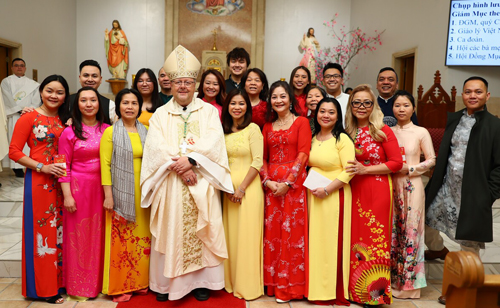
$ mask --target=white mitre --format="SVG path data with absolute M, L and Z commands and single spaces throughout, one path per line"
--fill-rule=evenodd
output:
M 163 67 L 170 80 L 181 78 L 192 78 L 196 79 L 201 68 L 201 64 L 195 56 L 191 52 L 181 45 L 178 45 L 171 53 L 166 59 Z

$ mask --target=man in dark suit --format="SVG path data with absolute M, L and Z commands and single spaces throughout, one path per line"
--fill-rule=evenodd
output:
M 82 87 L 91 87 L 97 90 L 102 82 L 101 68 L 98 62 L 94 60 L 85 60 L 80 64 L 79 69 L 80 70 L 79 81 Z M 114 122 L 116 114 L 115 113 L 115 102 L 99 94 L 99 98 L 100 106 L 104 113 L 104 122 L 108 124 L 112 124 Z M 70 96 L 70 104 L 69 109 L 73 105 L 76 95 L 75 93 Z

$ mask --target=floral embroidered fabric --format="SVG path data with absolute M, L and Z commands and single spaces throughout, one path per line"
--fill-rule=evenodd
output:
M 274 131 L 271 123 L 266 123 L 263 130 L 264 142 L 264 164 L 260 174 L 263 181 L 267 179 L 281 183 L 288 182 L 292 186 L 284 196 L 275 196 L 272 190 L 265 188 L 264 233 L 264 283 L 267 287 L 267 293 L 283 300 L 287 300 L 295 298 L 302 298 L 307 292 L 306 288 L 307 258 L 308 251 L 307 222 L 307 203 L 306 190 L 302 185 L 307 175 L 305 170 L 311 145 L 311 134 L 308 120 L 303 117 L 298 117 L 289 129 Z
M 62 278 L 62 240 L 63 236 L 62 217 L 62 207 L 63 203 L 60 185 L 55 177 L 27 169 L 25 180 L 23 212 L 23 238 L 22 279 L 22 295 L 32 298 L 49 297 L 56 295 L 63 285 Z M 47 117 L 35 111 L 24 115 L 17 121 L 10 147 L 10 156 L 15 162 L 25 156 L 22 152 L 23 147 L 27 143 L 30 148 L 30 158 L 47 165 L 53 163 L 53 156 L 57 154 L 59 138 L 64 128 L 58 116 L 54 117 Z
M 352 193 L 352 213 L 349 296 L 352 301 L 364 304 L 375 305 L 392 303 L 392 296 L 390 280 L 390 248 L 392 213 L 392 185 L 391 176 L 386 174 L 378 174 L 376 175 L 357 175 L 350 181 Z M 398 171 L 402 165 L 402 159 L 397 140 L 389 126 L 384 126 L 382 130 L 388 138 L 383 142 L 375 141 L 369 133 L 368 127 L 359 128 L 357 137 L 355 141 L 356 160 L 367 166 L 384 164 L 393 172 Z
M 426 287 L 424 260 L 425 198 L 424 186 L 422 182 L 421 175 L 432 168 L 435 164 L 435 155 L 432 140 L 426 128 L 419 127 L 410 122 L 404 126 L 397 125 L 392 128 L 398 140 L 399 146 L 404 149 L 406 161 L 409 170 L 409 174 L 397 173 L 393 175 L 394 191 L 394 208 L 391 251 L 391 281 L 393 289 L 401 291 L 420 289 Z M 420 162 L 421 153 L 425 155 L 426 161 Z
M 475 117 L 464 114 L 461 118 L 453 134 L 451 142 L 451 154 L 448 159 L 448 164 L 444 183 L 438 192 L 435 198 L 429 207 L 426 216 L 426 224 L 432 228 L 444 232 L 449 238 L 462 245 L 477 249 L 485 249 L 484 243 L 472 241 L 460 240 L 455 239 L 455 234 L 457 226 L 460 210 L 464 165 L 467 146 L 472 128 L 476 122 Z

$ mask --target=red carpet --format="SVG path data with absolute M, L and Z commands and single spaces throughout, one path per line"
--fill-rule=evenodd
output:
M 173 301 L 160 302 L 156 301 L 156 294 L 150 291 L 145 296 L 137 295 L 132 296 L 130 301 L 118 304 L 116 308 L 135 308 L 139 307 L 146 308 L 154 308 L 159 307 L 163 308 L 176 307 L 186 307 L 209 308 L 245 308 L 246 304 L 245 300 L 239 299 L 223 290 L 211 291 L 211 296 L 209 300 L 201 302 L 196 300 L 192 294 L 188 294 L 183 298 L 179 300 Z

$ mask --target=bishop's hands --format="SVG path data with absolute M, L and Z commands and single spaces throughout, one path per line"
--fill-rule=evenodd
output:
M 193 170 L 189 170 L 180 175 L 180 176 L 184 183 L 185 184 L 188 186 L 193 186 L 197 184 L 197 178 L 196 174 Z
M 169 166 L 169 170 L 176 172 L 181 178 L 186 185 L 191 186 L 196 185 L 197 183 L 197 178 L 196 174 L 192 169 L 193 165 L 189 162 L 188 157 L 185 156 L 181 157 L 175 157 L 171 159 L 175 162 Z
M 171 159 L 175 162 L 174 163 L 170 165 L 169 169 L 175 172 L 179 175 L 181 175 L 191 169 L 193 165 L 190 163 L 188 157 L 184 156 L 182 157 L 175 157 Z

